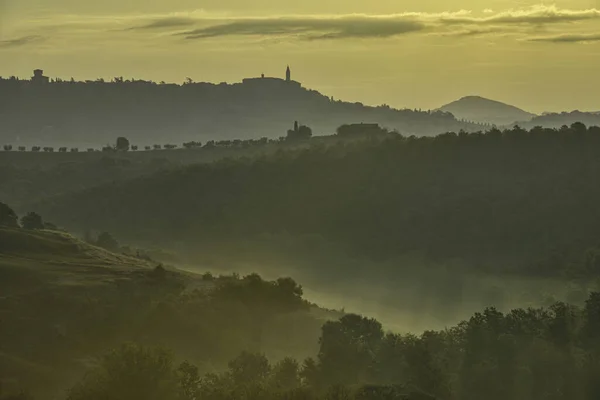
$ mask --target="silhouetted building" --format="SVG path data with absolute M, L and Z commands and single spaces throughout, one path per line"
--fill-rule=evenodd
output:
M 241 81 L 245 84 L 261 85 L 259 86 L 263 87 L 277 87 L 281 85 L 290 85 L 294 86 L 301 87 L 300 83 L 291 79 L 291 71 L 288 65 L 286 71 L 286 75 L 285 80 L 280 78 L 271 77 L 267 77 L 263 74 L 258 78 L 246 78 Z
M 385 134 L 389 132 L 376 123 L 354 123 L 352 124 L 346 124 L 338 127 L 337 131 L 337 135 L 349 137 L 354 136 L 370 135 Z
M 34 74 L 32 78 L 31 79 L 32 82 L 41 83 L 47 83 L 49 82 L 49 78 L 45 76 L 44 75 L 43 73 L 44 71 L 40 69 L 36 69 L 35 71 L 34 69 Z

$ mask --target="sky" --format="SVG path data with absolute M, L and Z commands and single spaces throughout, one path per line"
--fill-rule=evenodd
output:
M 0 76 L 30 77 L 34 68 L 42 68 L 49 77 L 84 79 L 123 77 L 182 83 L 188 77 L 196 81 L 237 83 L 243 78 L 264 75 L 283 77 L 287 64 L 292 68 L 292 78 L 333 98 L 373 105 L 386 104 L 396 107 L 432 109 L 467 95 L 477 95 L 513 104 L 532 112 L 581 110 L 600 111 L 600 0 L 559 0 L 555 2 L 514 0 L 177 0 L 0 0 Z

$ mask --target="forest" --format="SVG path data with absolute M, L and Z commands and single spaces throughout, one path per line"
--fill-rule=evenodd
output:
M 92 255 L 93 247 L 47 227 L 19 224 L 15 211 L 3 204 L 0 213 L 0 287 L 4 296 L 0 300 L 3 323 L 0 327 L 0 395 L 3 400 L 51 399 L 86 400 L 122 399 L 245 400 L 366 400 L 559 399 L 592 400 L 600 396 L 600 292 L 591 292 L 581 306 L 558 301 L 546 307 L 516 308 L 503 313 L 491 306 L 445 329 L 411 333 L 395 333 L 373 318 L 351 313 L 321 309 L 304 298 L 303 287 L 290 277 L 267 281 L 256 275 L 198 275 L 144 261 L 104 252 L 101 257 Z M 77 286 L 63 281 L 73 274 L 80 274 Z
M 300 362 L 288 357 L 272 364 L 263 354 L 243 352 L 229 362 L 225 372 L 202 375 L 195 366 L 187 362 L 176 364 L 168 351 L 127 345 L 110 352 L 91 373 L 71 390 L 68 399 L 102 399 L 107 398 L 156 399 L 172 398 L 197 399 L 312 399 L 351 400 L 407 399 L 411 400 L 442 399 L 538 400 L 557 399 L 591 400 L 600 397 L 598 350 L 598 322 L 600 318 L 600 294 L 593 293 L 582 309 L 560 302 L 547 309 L 516 309 L 504 315 L 493 308 L 488 308 L 455 326 L 442 331 L 429 331 L 419 335 L 399 335 L 385 332 L 378 321 L 352 314 L 325 323 L 322 328 L 317 356 Z
M 359 140 L 319 143 L 298 149 L 282 149 L 255 157 L 226 158 L 214 162 L 168 168 L 140 177 L 87 188 L 79 192 L 43 198 L 31 208 L 75 232 L 90 230 L 110 232 L 128 242 L 172 247 L 176 242 L 180 250 L 216 251 L 240 243 L 272 237 L 311 238 L 325 247 L 340 248 L 352 256 L 381 261 L 412 254 L 431 260 L 456 260 L 480 270 L 533 276 L 582 278 L 597 275 L 599 264 L 595 261 L 600 237 L 599 190 L 595 182 L 600 176 L 600 161 L 595 150 L 600 143 L 600 128 L 579 124 L 557 129 L 534 128 L 528 131 L 517 127 L 502 131 L 448 133 L 429 138 L 406 137 L 396 133 Z
M 63 154 L 6 152 L 1 172 L 0 238 L 0 400 L 121 400 L 126 399 L 241 400 L 480 400 L 594 400 L 600 397 L 600 188 L 599 127 L 576 123 L 556 129 L 542 128 L 451 132 L 431 137 L 408 136 L 363 125 L 364 132 L 342 125 L 335 137 L 316 139 L 306 134 L 299 142 L 142 152 L 121 151 Z M 360 304 L 375 298 L 381 307 L 373 312 L 322 306 L 316 287 Z M 409 311 L 420 325 L 402 317 Z M 385 300 L 391 311 L 382 314 Z

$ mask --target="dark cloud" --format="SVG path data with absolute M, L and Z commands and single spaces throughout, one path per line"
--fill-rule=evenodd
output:
M 167 18 L 157 19 L 151 22 L 142 25 L 129 28 L 129 30 L 154 30 L 174 28 L 183 27 L 188 27 L 194 25 L 197 21 L 196 19 L 185 17 L 169 17 Z
M 454 31 L 449 32 L 451 33 L 445 33 L 444 36 L 467 37 L 471 37 L 489 35 L 497 34 L 506 33 L 506 30 L 499 28 L 478 29 L 474 28 L 475 29 L 469 29 Z
M 540 42 L 561 43 L 581 43 L 600 42 L 600 34 L 565 34 L 561 35 L 532 38 L 528 41 Z
M 29 44 L 35 42 L 42 40 L 41 36 L 34 35 L 32 36 L 26 36 L 8 40 L 4 40 L 0 41 L 0 49 L 4 48 L 8 48 L 24 46 Z
M 202 39 L 229 36 L 298 36 L 309 40 L 356 38 L 386 38 L 418 31 L 424 30 L 427 26 L 419 21 L 404 18 L 366 17 L 347 17 L 339 18 L 333 17 L 327 18 L 319 17 L 317 18 L 277 18 L 243 19 L 197 29 L 179 34 L 184 36 L 188 39 Z

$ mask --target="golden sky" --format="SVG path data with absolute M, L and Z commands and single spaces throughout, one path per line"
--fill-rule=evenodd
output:
M 534 112 L 566 110 L 600 110 L 600 0 L 561 0 L 557 2 L 462 0 L 137 0 L 0 0 L 0 76 L 30 76 L 33 68 L 43 68 L 50 77 L 90 79 L 120 76 L 182 83 L 187 76 L 196 81 L 237 82 L 244 77 L 266 75 L 283 76 L 286 64 L 290 64 L 294 78 L 306 86 L 343 100 L 424 109 L 435 108 L 465 95 L 479 95 L 510 103 Z

